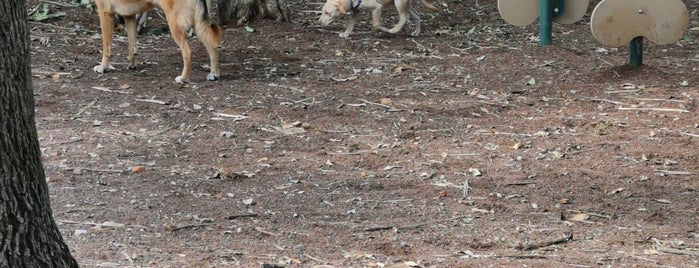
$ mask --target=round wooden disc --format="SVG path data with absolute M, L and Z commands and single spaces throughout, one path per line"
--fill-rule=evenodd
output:
M 525 26 L 531 24 L 539 18 L 540 12 L 539 8 L 540 4 L 539 0 L 498 0 L 498 10 L 502 18 L 508 23 L 512 25 L 519 26 Z
M 586 13 L 588 9 L 589 4 L 589 0 L 565 0 L 564 5 L 564 13 L 560 16 L 553 17 L 553 21 L 560 24 L 573 24 L 579 21 Z
M 626 45 L 634 38 L 642 36 L 655 44 L 662 45 L 675 43 L 682 37 L 688 26 L 688 12 L 682 0 L 604 0 L 597 5 L 592 13 L 590 26 L 594 37 L 602 44 L 612 47 L 617 47 Z

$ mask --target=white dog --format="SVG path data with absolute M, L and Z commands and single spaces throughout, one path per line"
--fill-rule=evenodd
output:
M 413 6 L 412 0 L 327 0 L 322 9 L 322 14 L 318 22 L 324 27 L 337 18 L 343 17 L 349 10 L 351 13 L 351 17 L 344 32 L 340 33 L 340 37 L 348 37 L 351 33 L 354 27 L 355 23 L 359 21 L 359 10 L 372 10 L 372 25 L 374 29 L 393 34 L 397 33 L 402 30 L 409 18 L 409 14 L 415 21 L 415 29 L 410 35 L 415 37 L 420 35 L 420 31 L 421 21 L 419 15 Z M 383 7 L 393 4 L 397 10 L 399 15 L 399 21 L 393 28 L 389 29 L 381 26 L 381 12 Z M 431 11 L 439 11 L 439 9 L 423 0 L 421 0 L 422 4 Z

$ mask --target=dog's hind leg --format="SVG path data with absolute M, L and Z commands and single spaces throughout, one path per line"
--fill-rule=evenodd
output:
M 415 9 L 415 8 L 411 6 L 409 9 L 409 12 L 414 21 L 415 25 L 415 29 L 411 34 L 412 37 L 417 37 L 420 35 L 421 29 L 421 20 L 419 15 Z
M 102 57 L 101 64 L 94 67 L 93 70 L 99 73 L 104 73 L 108 69 L 113 68 L 110 63 L 112 41 L 114 29 L 114 14 L 111 10 L 111 8 L 108 4 L 103 1 L 96 1 L 96 3 L 98 10 L 102 35 Z
M 206 48 L 210 59 L 210 72 L 207 76 L 207 80 L 213 81 L 218 79 L 220 74 L 218 48 L 220 47 L 222 36 L 222 31 L 220 27 L 214 23 L 210 22 L 209 4 L 210 0 L 200 1 L 195 9 L 194 22 L 194 31 Z
M 177 44 L 180 48 L 183 60 L 182 74 L 174 79 L 177 83 L 181 83 L 188 82 L 190 77 L 191 70 L 191 66 L 192 52 L 187 40 L 187 36 L 186 29 L 189 27 L 183 27 L 178 21 L 178 19 L 175 13 L 169 11 L 172 10 L 165 10 L 166 18 L 173 39 Z
M 199 38 L 206 48 L 210 59 L 210 72 L 207 77 L 207 80 L 213 81 L 218 80 L 220 73 L 219 64 L 218 49 L 220 46 L 222 36 L 222 32 L 219 26 L 214 24 L 210 24 L 207 22 L 198 22 L 195 26 L 195 32 Z
M 410 0 L 401 2 L 397 0 L 394 2 L 399 14 L 399 20 L 393 28 L 389 29 L 388 29 L 384 27 L 380 27 L 379 30 L 389 33 L 394 34 L 400 32 L 409 19 L 409 15 L 408 15 L 410 8 L 411 10 Z
M 128 41 L 128 54 L 127 58 L 128 62 L 128 69 L 135 69 L 137 61 L 136 54 L 137 56 L 137 20 L 135 15 L 128 16 L 123 16 L 127 33 Z

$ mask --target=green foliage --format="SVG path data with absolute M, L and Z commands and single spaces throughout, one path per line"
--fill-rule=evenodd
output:
M 49 9 L 49 5 L 45 3 L 46 4 L 43 4 L 42 8 L 36 12 L 35 11 L 31 17 L 32 20 L 37 21 L 43 21 L 48 20 L 53 18 L 62 17 L 66 15 L 66 13 L 64 12 L 58 12 L 52 13 Z

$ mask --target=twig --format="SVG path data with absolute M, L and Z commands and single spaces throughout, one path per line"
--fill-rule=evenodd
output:
M 140 99 L 136 98 L 135 101 L 145 102 L 158 104 L 163 105 L 169 105 L 169 102 L 162 101 L 153 99 Z
M 108 173 L 123 173 L 126 171 L 124 170 L 118 170 L 100 169 L 87 168 L 77 167 L 67 167 L 69 168 L 64 168 L 63 171 L 72 171 L 77 169 L 87 171 L 97 172 Z
M 92 107 L 96 102 L 97 101 L 93 101 L 89 103 L 84 107 L 82 108 L 71 118 L 71 120 L 75 120 L 77 118 L 88 109 Z
M 517 181 L 515 182 L 507 183 L 504 185 L 509 186 L 520 186 L 536 184 L 538 183 L 535 181 Z
M 241 121 L 250 117 L 247 116 L 234 114 L 215 113 L 214 113 L 215 116 L 223 117 L 228 118 L 232 118 L 234 122 L 235 121 Z
M 77 138 L 77 139 L 66 141 L 54 143 L 48 144 L 49 145 L 63 145 L 71 143 L 79 142 L 83 140 L 83 138 Z
M 687 132 L 684 132 L 680 134 L 686 135 L 692 137 L 699 137 L 699 134 L 695 134 Z
M 255 213 L 252 213 L 248 214 L 241 214 L 228 216 L 224 219 L 230 220 L 242 218 L 251 218 L 258 217 L 259 215 Z
M 394 107 L 378 103 L 372 102 L 362 99 L 359 100 L 363 102 L 365 102 L 364 103 L 381 107 L 388 109 L 390 110 L 388 111 L 402 111 L 402 109 L 398 109 Z
M 211 224 L 195 224 L 191 225 L 187 225 L 175 228 L 172 229 L 171 232 L 175 232 L 183 229 L 196 228 L 209 226 Z
M 399 226 L 392 225 L 375 227 L 363 229 L 362 231 L 369 232 L 377 231 L 388 230 L 395 228 L 400 230 L 403 229 L 408 229 L 415 228 L 430 224 L 443 222 L 461 219 L 467 217 L 465 216 L 459 216 L 461 217 L 457 217 L 445 219 L 441 219 L 419 223 L 411 225 Z
M 601 102 L 606 102 L 619 105 L 629 105 L 627 104 L 622 102 L 610 100 L 604 99 L 594 98 L 589 99 L 592 101 Z
M 598 213 L 590 212 L 575 210 L 567 210 L 567 212 L 578 213 L 583 213 L 588 215 L 597 217 L 602 218 L 609 220 L 611 220 L 613 216 L 610 216 Z
M 644 98 L 628 97 L 628 96 L 624 98 L 626 98 L 638 100 L 645 101 L 658 101 L 682 103 L 686 103 L 688 101 L 680 100 L 668 99 L 650 98 Z
M 633 107 L 619 107 L 618 110 L 623 111 L 649 111 L 668 112 L 669 112 L 689 113 L 690 111 L 683 109 L 663 108 L 653 108 Z
M 279 236 L 279 234 L 272 233 L 264 230 L 258 227 L 255 227 L 255 231 L 256 230 L 261 233 L 272 236 Z
M 565 237 L 557 239 L 552 241 L 548 241 L 540 242 L 528 245 L 520 245 L 516 247 L 517 249 L 522 250 L 529 251 L 553 245 L 567 242 L 572 240 L 573 237 L 572 232 L 571 234 L 567 234 Z
M 692 256 L 699 257 L 699 251 L 682 250 L 678 249 L 671 248 L 665 247 L 658 247 L 657 249 L 658 251 L 668 253 L 680 255 L 688 255 Z
M 122 91 L 112 90 L 108 88 L 104 87 L 92 87 L 92 89 L 94 89 L 107 92 L 114 93 L 128 94 L 130 93 L 126 91 Z
M 688 171 L 680 171 L 662 170 L 654 170 L 655 173 L 659 173 L 661 175 L 693 175 L 693 173 Z

